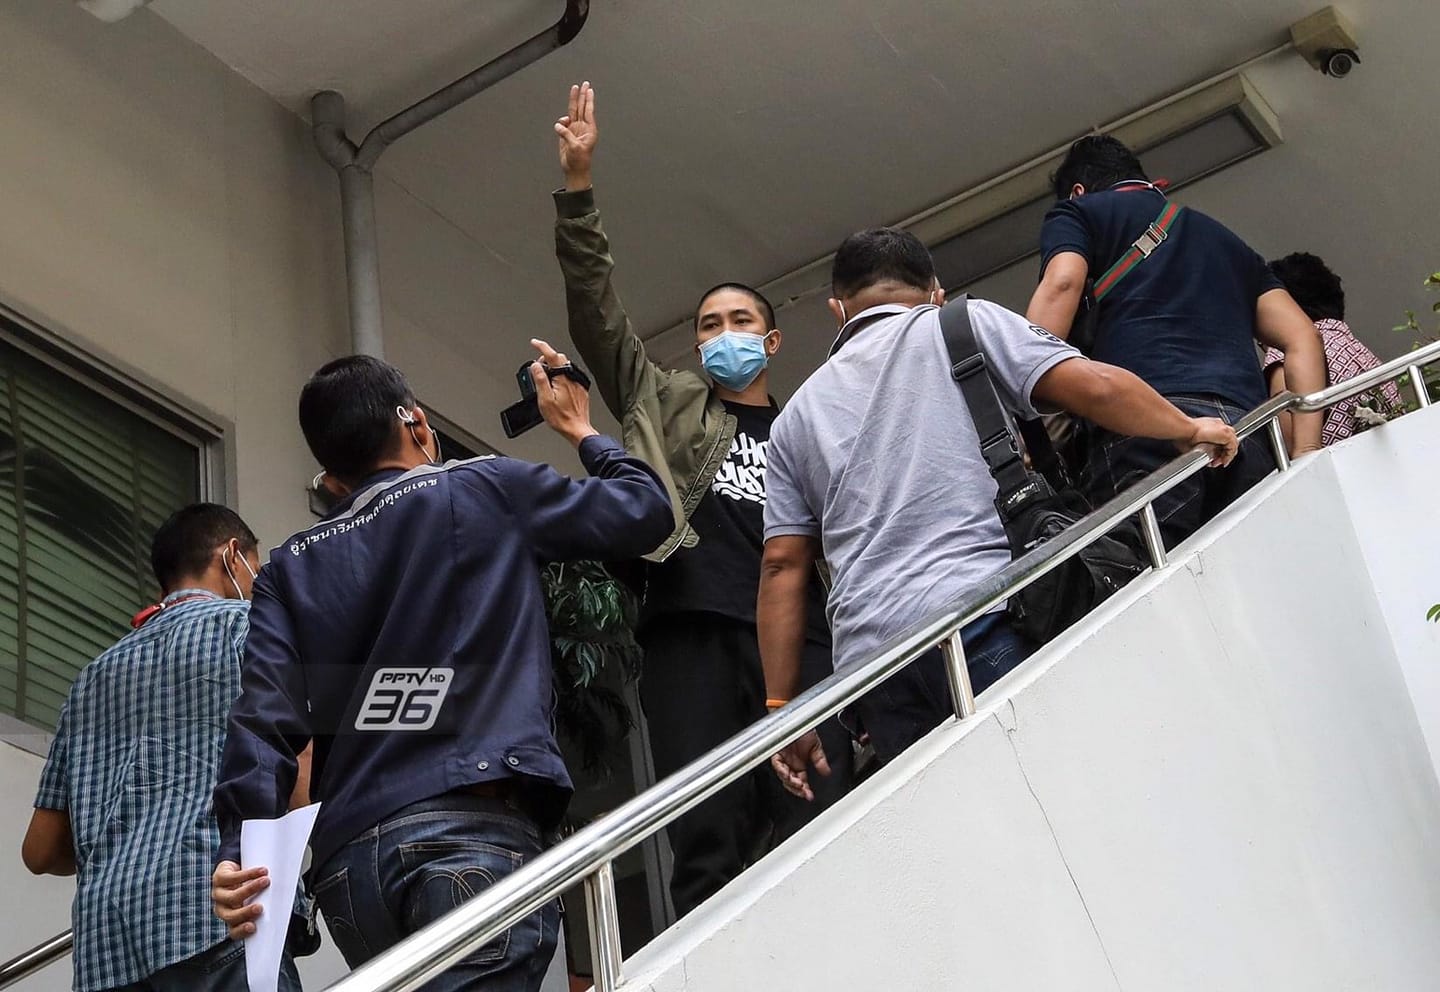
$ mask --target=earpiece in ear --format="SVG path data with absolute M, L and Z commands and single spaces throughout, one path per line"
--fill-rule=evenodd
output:
M 414 426 L 417 422 L 414 416 L 413 412 L 397 404 L 396 411 L 397 416 L 405 425 Z

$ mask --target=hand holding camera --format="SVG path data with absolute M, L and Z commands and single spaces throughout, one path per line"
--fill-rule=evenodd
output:
M 583 371 L 571 364 L 565 355 L 557 352 L 546 342 L 533 338 L 531 343 L 540 354 L 540 359 L 524 364 L 516 375 L 523 399 L 502 412 L 502 425 L 507 436 L 513 438 L 539 424 L 542 420 L 577 447 L 584 438 L 599 433 L 590 422 L 588 392 L 590 381 Z

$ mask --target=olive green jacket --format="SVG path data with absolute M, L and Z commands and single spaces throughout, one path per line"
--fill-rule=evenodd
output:
M 679 547 L 695 547 L 699 537 L 687 523 L 730 449 L 737 427 L 736 419 L 727 413 L 706 379 L 690 371 L 664 369 L 648 358 L 643 342 L 635 333 L 613 284 L 614 264 L 591 190 L 576 192 L 556 191 L 556 252 L 564 276 L 570 336 L 609 411 L 621 422 L 623 442 L 628 451 L 648 463 L 660 476 L 671 499 L 676 529 L 646 560 L 663 561 Z

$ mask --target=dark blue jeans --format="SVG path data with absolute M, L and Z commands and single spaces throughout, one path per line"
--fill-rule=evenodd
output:
M 1191 477 L 1153 502 L 1166 546 L 1173 549 L 1276 468 L 1265 432 L 1256 432 L 1241 443 L 1237 457 L 1224 469 L 1207 469 Z M 1127 437 L 1099 430 L 1092 440 L 1089 466 L 1081 486 L 1096 506 L 1177 457 L 1178 451 L 1172 443 L 1155 439 Z M 1167 399 L 1188 416 L 1220 418 L 1233 425 L 1248 412 L 1217 397 L 1201 395 L 1167 395 Z
M 189 958 L 168 966 L 140 981 L 124 986 L 114 992 L 248 992 L 248 986 L 243 943 L 227 939 L 216 945 Z M 301 984 L 293 961 L 287 953 L 282 958 L 278 989 L 282 992 L 300 992 Z
M 335 943 L 353 969 L 466 902 L 541 853 L 541 834 L 527 815 L 507 800 L 451 793 L 407 806 L 348 843 L 315 872 L 314 893 Z M 422 987 L 429 992 L 538 992 L 558 941 L 559 902 L 551 902 Z
M 889 761 L 955 713 L 941 650 L 937 648 L 924 655 L 863 697 L 851 710 L 882 763 Z M 1004 612 L 985 614 L 960 630 L 973 692 L 978 695 L 1026 659 L 1035 647 L 1015 630 Z

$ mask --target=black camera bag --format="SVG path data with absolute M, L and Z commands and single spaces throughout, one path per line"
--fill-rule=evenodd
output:
M 1052 484 L 1044 475 L 1027 467 L 1011 430 L 1011 422 L 990 379 L 970 322 L 967 296 L 961 296 L 942 307 L 939 320 L 951 364 L 951 374 L 959 385 L 974 422 L 985 461 L 999 488 L 995 503 L 1015 559 L 1054 538 L 1091 511 L 1089 501 L 1073 487 Z M 1039 644 L 1051 639 L 1144 571 L 1148 564 L 1137 522 L 1128 520 L 1014 596 L 1007 605 L 1012 622 L 1021 633 Z M 1044 429 L 1024 431 L 1033 464 L 1054 463 L 1055 457 Z

